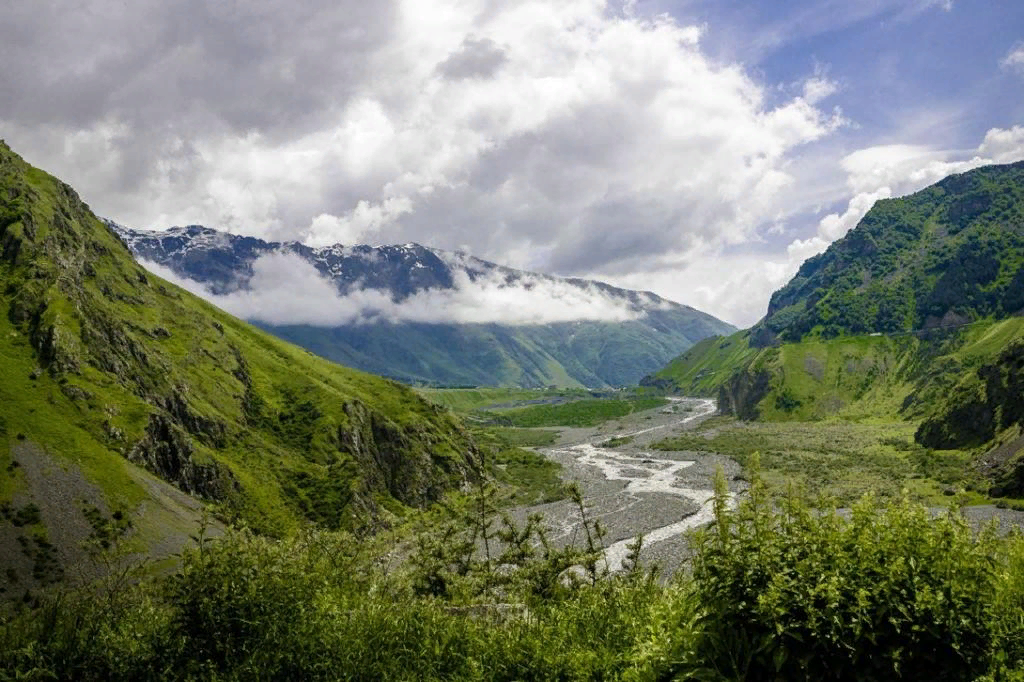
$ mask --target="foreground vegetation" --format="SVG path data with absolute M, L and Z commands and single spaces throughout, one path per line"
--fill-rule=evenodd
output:
M 345 533 L 309 533 L 278 542 L 237 529 L 215 543 L 201 538 L 174 575 L 135 583 L 125 571 L 90 589 L 52 594 L 4 615 L 0 623 L 0 679 L 319 679 L 412 680 L 621 679 L 625 680 L 908 679 L 985 680 L 1024 679 L 1024 539 L 990 530 L 974 533 L 953 509 L 937 518 L 903 498 L 884 508 L 869 496 L 858 503 L 850 517 L 814 510 L 795 495 L 772 500 L 753 459 L 751 495 L 734 511 L 728 511 L 724 480 L 719 479 L 715 524 L 694 536 L 691 569 L 664 585 L 630 561 L 627 573 L 609 576 L 600 569 L 601 531 L 574 490 L 584 522 L 577 546 L 552 548 L 537 518 L 520 527 L 496 517 L 486 490 L 449 509 L 448 520 L 416 538 L 408 561 L 396 562 L 381 539 L 365 542 Z

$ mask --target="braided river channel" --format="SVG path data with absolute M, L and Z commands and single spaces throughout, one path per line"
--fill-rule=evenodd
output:
M 733 493 L 741 490 L 742 482 L 734 480 L 741 470 L 734 461 L 714 454 L 689 451 L 674 452 L 651 449 L 652 444 L 693 426 L 717 411 L 715 401 L 706 399 L 672 398 L 669 406 L 636 414 L 595 428 L 583 429 L 563 429 L 557 445 L 537 450 L 563 465 L 564 478 L 580 483 L 590 517 L 599 520 L 608 532 L 604 540 L 606 565 L 611 572 L 621 570 L 628 554 L 628 547 L 638 535 L 643 535 L 643 548 L 640 555 L 641 564 L 657 563 L 670 576 L 687 556 L 687 531 L 713 521 L 713 479 L 716 467 L 722 466 Z M 579 514 L 572 502 L 564 500 L 520 509 L 517 516 L 535 512 L 543 513 L 553 543 L 582 542 Z M 614 447 L 602 447 L 613 437 Z

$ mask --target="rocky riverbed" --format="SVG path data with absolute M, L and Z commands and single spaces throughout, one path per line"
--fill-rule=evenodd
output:
M 539 450 L 562 465 L 565 478 L 580 483 L 591 518 L 600 520 L 608 532 L 604 540 L 608 569 L 620 570 L 628 552 L 627 547 L 640 533 L 644 536 L 641 564 L 658 563 L 668 575 L 673 573 L 686 557 L 687 531 L 712 521 L 712 495 L 714 472 L 721 465 L 733 493 L 738 492 L 745 486 L 738 478 L 740 467 L 732 460 L 712 454 L 697 452 L 669 452 L 652 450 L 649 445 L 683 429 L 692 428 L 717 411 L 713 400 L 674 398 L 669 406 L 639 413 L 592 428 L 563 429 L 557 445 Z M 554 543 L 581 541 L 579 514 L 570 500 L 518 509 L 516 515 L 523 519 L 529 513 L 539 512 L 545 517 Z
M 713 477 L 718 466 L 723 469 L 732 494 L 742 493 L 747 484 L 740 478 L 740 466 L 732 459 L 707 452 L 687 451 L 669 452 L 650 449 L 652 443 L 696 426 L 718 410 L 714 400 L 674 397 L 668 407 L 642 412 L 592 428 L 562 428 L 557 444 L 538 450 L 562 465 L 564 479 L 580 483 L 591 519 L 599 519 L 608 532 L 604 540 L 607 566 L 613 571 L 621 569 L 628 552 L 627 546 L 641 533 L 645 539 L 640 563 L 660 565 L 665 576 L 675 573 L 688 556 L 688 531 L 712 522 Z M 582 542 L 579 514 L 570 500 L 521 508 L 513 515 L 524 520 L 527 514 L 538 512 L 544 516 L 554 543 Z M 1024 513 L 985 505 L 963 508 L 964 516 L 976 529 L 996 518 L 1003 529 L 1024 528 Z M 936 508 L 934 514 L 945 510 Z

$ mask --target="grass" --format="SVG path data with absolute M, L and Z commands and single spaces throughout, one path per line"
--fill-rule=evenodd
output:
M 840 505 L 848 505 L 869 492 L 885 499 L 896 499 L 905 488 L 919 501 L 931 504 L 946 504 L 945 490 L 950 487 L 962 488 L 972 484 L 966 470 L 971 454 L 966 452 L 928 450 L 913 441 L 915 423 L 868 421 L 857 423 L 834 420 L 817 422 L 741 422 L 729 417 L 717 417 L 705 421 L 695 429 L 655 443 L 653 447 L 660 450 L 711 451 L 730 457 L 747 466 L 755 453 L 759 453 L 764 480 L 776 492 L 783 492 L 791 485 L 835 499 Z M 983 496 L 972 492 L 967 499 L 975 503 L 987 501 Z
M 676 358 L 665 367 L 654 375 L 654 379 L 660 379 L 688 395 L 712 395 L 734 370 L 746 365 L 758 355 L 758 350 L 749 346 L 749 331 L 739 331 L 727 337 L 715 337 L 704 339 Z
M 578 397 L 585 394 L 583 390 L 561 389 L 525 389 L 509 387 L 482 387 L 469 389 L 415 388 L 417 392 L 432 402 L 446 407 L 458 413 L 467 413 L 497 404 L 513 403 L 546 398 L 565 397 Z
M 979 384 L 975 371 L 980 365 L 991 362 L 1010 344 L 1024 337 L 1024 317 L 997 321 L 985 320 L 951 333 L 941 333 L 932 338 L 913 335 L 881 336 L 842 336 L 827 340 L 810 336 L 800 342 L 758 349 L 749 347 L 749 332 L 740 332 L 728 338 L 702 341 L 656 376 L 668 385 L 685 394 L 725 397 L 724 405 L 737 412 L 766 421 L 861 420 L 892 420 L 894 416 L 920 420 L 940 411 L 959 384 L 968 389 Z M 763 392 L 753 390 L 757 376 L 767 374 Z
M 558 440 L 558 431 L 551 429 L 540 429 L 497 427 L 493 427 L 488 430 L 496 439 L 500 445 L 507 447 L 542 447 L 552 445 Z
M 505 494 L 506 503 L 512 505 L 534 505 L 566 499 L 566 489 L 560 475 L 562 469 L 559 464 L 538 453 L 520 448 L 509 448 L 498 451 L 494 456 L 493 461 L 497 470 L 496 475 L 497 480 L 512 487 Z
M 554 405 L 538 405 L 510 410 L 492 414 L 503 423 L 526 428 L 559 426 L 582 427 L 596 426 L 606 421 L 627 416 L 634 413 L 656 408 L 669 404 L 666 399 L 658 397 L 638 397 L 626 399 L 589 399 Z
M 557 440 L 558 432 L 553 430 L 509 428 L 505 427 L 475 427 L 472 432 L 475 441 L 490 454 L 486 455 L 495 479 L 502 484 L 503 501 L 507 505 L 525 505 L 549 502 L 565 498 L 566 492 L 561 476 L 562 466 L 551 459 L 525 448 L 550 446 Z

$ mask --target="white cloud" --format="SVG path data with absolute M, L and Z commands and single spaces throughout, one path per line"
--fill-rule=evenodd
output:
M 990 128 L 979 147 L 966 153 L 939 150 L 917 145 L 889 145 L 869 147 L 847 155 L 839 163 L 847 175 L 848 199 L 842 212 L 829 213 L 819 220 L 811 234 L 791 240 L 782 251 L 766 245 L 762 252 L 739 252 L 710 248 L 656 271 L 608 278 L 618 286 L 651 288 L 669 299 L 684 301 L 701 309 L 708 310 L 738 326 L 750 326 L 765 314 L 770 296 L 793 276 L 806 259 L 826 250 L 831 243 L 844 235 L 858 223 L 877 200 L 915 192 L 950 175 L 993 163 L 1007 163 L 1024 160 L 1024 125 L 1006 129 Z
M 816 75 L 803 83 L 803 97 L 809 104 L 815 104 L 824 100 L 836 93 L 839 90 L 837 84 L 821 75 Z
M 314 218 L 309 228 L 306 243 L 312 246 L 325 246 L 335 244 L 352 244 L 373 243 L 381 229 L 397 220 L 402 215 L 412 211 L 412 203 L 407 197 L 391 197 L 372 205 L 364 200 L 359 202 L 353 210 L 341 217 L 323 213 Z
M 499 323 L 511 325 L 526 325 L 587 320 L 620 322 L 636 319 L 644 315 L 644 310 L 628 301 L 612 297 L 594 286 L 581 287 L 556 278 L 528 275 L 510 283 L 501 269 L 472 281 L 458 258 L 453 256 L 454 289 L 425 289 L 401 301 L 394 300 L 389 292 L 377 289 L 361 288 L 342 294 L 308 262 L 296 254 L 281 252 L 262 256 L 253 263 L 253 275 L 244 288 L 218 296 L 201 284 L 174 274 L 169 268 L 142 260 L 142 265 L 154 273 L 209 301 L 229 313 L 244 319 L 279 325 L 337 326 L 375 322 L 466 323 Z
M 810 255 L 847 231 L 877 197 L 906 193 L 972 164 L 1018 159 L 1024 136 L 1021 126 L 991 132 L 972 157 L 922 145 L 871 146 L 837 160 L 829 141 L 847 121 L 829 102 L 838 89 L 824 65 L 798 84 L 767 83 L 754 58 L 742 64 L 708 56 L 704 31 L 725 31 L 644 14 L 642 3 L 599 0 L 383 0 L 379 2 L 211 3 L 185 7 L 153 0 L 92 2 L 88 13 L 69 11 L 60 0 L 36 0 L 29 11 L 11 3 L 0 32 L 37 47 L 11 53 L 16 65 L 0 76 L 0 90 L 10 93 L 0 114 L 0 133 L 32 161 L 70 181 L 101 214 L 141 228 L 193 223 L 279 240 L 298 239 L 314 244 L 413 241 L 449 249 L 461 248 L 496 262 L 565 274 L 591 275 L 661 293 L 744 325 L 764 312 L 769 295 Z M 951 0 L 832 0 L 793 7 L 755 43 L 779 44 L 852 26 L 954 9 Z M 903 139 L 933 139 L 952 128 L 954 115 L 915 114 L 916 130 Z M 829 206 L 818 224 L 794 228 L 791 217 Z M 1019 68 L 1013 49 L 1003 65 Z
M 854 193 L 842 214 L 833 213 L 822 218 L 818 226 L 817 234 L 809 238 L 794 240 L 787 249 L 792 260 L 803 259 L 825 250 L 830 243 L 842 237 L 859 222 L 877 200 L 912 193 L 955 173 L 961 173 L 984 165 L 1016 161 L 1024 158 L 1024 127 L 1016 126 L 1010 129 L 990 129 L 972 157 L 961 160 L 947 160 L 952 153 L 917 145 L 889 145 L 870 147 L 848 154 L 840 164 L 848 174 L 847 184 Z
M 403 0 L 395 5 L 386 37 L 364 50 L 358 62 L 366 64 L 335 102 L 319 111 L 320 125 L 287 131 L 255 126 L 241 134 L 218 127 L 165 141 L 167 162 L 150 168 L 123 192 L 91 171 L 96 155 L 54 152 L 55 168 L 78 168 L 68 175 L 86 197 L 100 197 L 95 208 L 121 222 L 146 227 L 196 223 L 273 239 L 299 239 L 318 244 L 368 239 L 379 243 L 416 241 L 450 249 L 466 245 L 483 258 L 566 273 L 621 272 L 667 252 L 688 253 L 707 244 L 735 244 L 750 239 L 763 219 L 785 206 L 794 181 L 787 167 L 803 146 L 826 137 L 845 123 L 840 113 L 823 105 L 836 86 L 818 73 L 809 79 L 798 95 L 778 102 L 773 86 L 760 83 L 740 65 L 716 62 L 701 49 L 702 28 L 614 9 L 604 0 L 515 0 L 501 4 L 485 0 Z M 117 168 L 129 162 L 129 149 L 113 144 L 103 150 L 105 162 Z
M 1001 61 L 1000 64 L 1003 68 L 1014 71 L 1021 75 L 1024 75 L 1024 42 L 1014 46 Z
M 1018 125 L 1008 129 L 993 128 L 986 133 L 983 143 L 979 146 L 978 151 L 980 155 L 990 158 L 996 163 L 1010 163 L 1024 159 L 1024 126 Z

